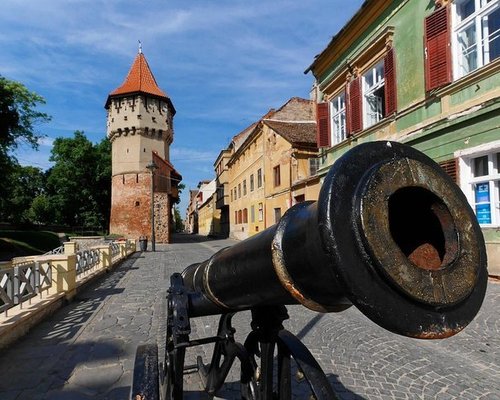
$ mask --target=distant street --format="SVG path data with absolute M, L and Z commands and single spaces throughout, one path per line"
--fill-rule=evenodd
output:
M 78 295 L 77 299 L 40 325 L 8 350 L 0 353 L 0 400 L 127 399 L 129 395 L 136 347 L 142 343 L 157 341 L 163 347 L 165 330 L 166 294 L 170 274 L 184 269 L 187 265 L 204 260 L 217 250 L 236 243 L 230 240 L 207 240 L 195 235 L 176 235 L 174 244 L 157 246 L 157 252 L 136 253 L 103 279 Z M 339 314 L 319 314 L 298 306 L 288 307 L 290 318 L 284 326 L 304 341 L 324 369 L 339 399 L 500 399 L 500 284 L 490 281 L 486 300 L 478 317 L 462 332 L 454 337 L 439 341 L 422 341 L 396 336 L 375 325 L 353 307 Z M 217 326 L 217 317 L 204 317 L 192 320 L 192 338 L 214 335 Z M 202 394 L 197 373 L 190 373 L 185 375 L 185 399 L 209 398 Z M 238 370 L 232 370 L 228 382 L 218 397 L 226 399 L 238 399 Z M 243 342 L 249 330 L 249 312 L 242 312 L 235 316 L 236 339 Z M 186 364 L 194 364 L 197 355 L 202 355 L 206 363 L 210 361 L 210 346 L 188 349 Z M 307 385 L 294 379 L 295 399 L 307 399 L 309 395 Z

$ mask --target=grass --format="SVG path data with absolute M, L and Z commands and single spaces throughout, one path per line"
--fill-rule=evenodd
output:
M 11 258 L 25 256 L 42 254 L 55 248 L 60 246 L 60 240 L 57 233 L 45 231 L 26 231 L 2 230 L 0 233 L 0 261 L 10 260 Z

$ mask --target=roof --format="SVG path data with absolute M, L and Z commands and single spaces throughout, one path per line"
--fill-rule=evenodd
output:
M 122 85 L 109 94 L 108 102 L 110 97 L 121 95 L 137 93 L 142 93 L 169 100 L 168 96 L 158 85 L 143 53 L 139 51 Z
M 313 147 L 317 147 L 316 140 L 316 123 L 313 121 L 281 121 L 264 119 L 263 122 L 278 134 L 292 144 Z

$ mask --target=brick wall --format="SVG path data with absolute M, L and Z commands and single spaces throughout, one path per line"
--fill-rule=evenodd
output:
M 119 234 L 131 239 L 137 239 L 141 236 L 145 236 L 151 241 L 151 175 L 148 171 L 146 173 L 117 175 L 112 177 L 112 201 L 110 225 L 110 233 Z M 165 193 L 155 193 L 155 234 L 157 243 L 168 243 L 170 238 L 169 225 L 171 217 L 170 212 L 169 196 Z

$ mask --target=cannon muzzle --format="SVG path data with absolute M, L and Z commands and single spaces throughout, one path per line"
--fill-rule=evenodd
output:
M 487 284 L 486 253 L 483 237 L 475 216 L 462 192 L 438 165 L 419 151 L 400 143 L 383 141 L 359 144 L 335 162 L 323 182 L 318 201 L 299 203 L 288 210 L 279 223 L 256 235 L 229 248 L 223 249 L 204 262 L 189 266 L 182 274 L 189 293 L 189 317 L 224 313 L 270 305 L 284 305 L 298 303 L 318 312 L 341 311 L 353 304 L 370 319 L 390 331 L 410 337 L 427 338 L 448 337 L 462 330 L 476 315 L 483 300 Z

